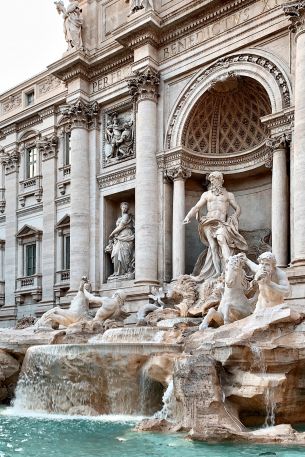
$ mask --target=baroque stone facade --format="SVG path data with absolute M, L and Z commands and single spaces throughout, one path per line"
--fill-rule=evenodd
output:
M 184 217 L 207 189 L 207 175 L 214 171 L 223 172 L 226 189 L 234 194 L 241 210 L 239 227 L 252 252 L 260 252 L 264 244 L 269 251 L 270 243 L 280 266 L 286 268 L 292 285 L 291 300 L 296 303 L 305 301 L 305 206 L 303 194 L 305 187 L 305 121 L 302 113 L 305 106 L 303 79 L 305 68 L 304 2 L 282 0 L 168 1 L 82 0 L 66 8 L 63 2 L 55 2 L 59 13 L 63 13 L 68 51 L 43 73 L 0 95 L 0 305 L 0 326 L 11 326 L 19 318 L 28 315 L 38 316 L 56 304 L 68 305 L 75 294 L 81 277 L 89 276 L 94 294 L 111 296 L 114 290 L 121 287 L 128 291 L 127 310 L 134 312 L 147 301 L 152 287 L 166 283 L 185 273 L 190 274 L 202 249 L 194 221 L 186 226 L 182 224 Z M 114 275 L 114 265 L 106 249 L 120 212 L 121 202 L 126 202 L 134 220 L 134 253 L 132 275 Z

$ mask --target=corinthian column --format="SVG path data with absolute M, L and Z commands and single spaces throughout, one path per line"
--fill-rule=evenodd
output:
M 75 102 L 65 107 L 64 115 L 68 116 L 71 123 L 71 200 L 70 233 L 71 244 L 70 255 L 70 291 L 76 291 L 82 276 L 88 276 L 89 272 L 89 246 L 90 238 L 89 183 L 90 179 L 89 166 L 89 128 L 92 121 L 98 114 L 98 107 L 96 103 L 90 105 L 80 99 Z
M 282 134 L 267 141 L 267 147 L 269 147 L 272 158 L 272 250 L 278 262 L 278 266 L 285 267 L 288 263 L 288 249 L 289 205 L 287 163 L 287 150 L 288 144 L 286 134 Z
M 172 252 L 172 263 L 173 279 L 177 279 L 181 275 L 185 274 L 185 226 L 183 222 L 185 215 L 185 180 L 191 176 L 191 172 L 180 166 L 167 172 L 168 177 L 173 180 L 174 185 L 173 198 L 173 229 Z
M 129 88 L 131 93 L 137 102 L 136 143 L 136 180 L 135 203 L 135 282 L 138 284 L 153 284 L 158 282 L 158 208 L 158 181 L 156 156 L 157 148 L 157 104 L 159 77 L 155 71 L 148 67 L 144 70 L 137 73 L 129 82 Z
M 294 207 L 293 226 L 294 230 L 293 234 L 294 254 L 294 258 L 291 263 L 297 266 L 305 266 L 305 200 L 304 196 L 305 182 L 305 94 L 304 86 L 305 66 L 305 1 L 295 1 L 284 6 L 284 11 L 291 21 L 290 29 L 295 35 L 296 42 L 295 93 L 295 116 L 294 139 L 294 159 L 293 178 L 294 194 L 293 201 Z

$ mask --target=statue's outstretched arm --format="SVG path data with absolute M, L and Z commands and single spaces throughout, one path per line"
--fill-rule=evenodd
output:
M 89 303 L 93 303 L 98 305 L 101 306 L 103 305 L 103 297 L 99 297 L 95 296 L 87 291 L 85 287 L 84 289 L 84 294 L 86 298 L 89 302 Z
M 205 192 L 197 203 L 189 212 L 186 216 L 183 222 L 185 224 L 189 223 L 191 218 L 193 218 L 199 211 L 202 207 L 206 205 L 207 201 L 207 193 Z

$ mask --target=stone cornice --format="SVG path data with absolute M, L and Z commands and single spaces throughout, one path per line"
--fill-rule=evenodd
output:
M 194 31 L 199 28 L 220 19 L 228 14 L 256 2 L 253 0 L 234 0 L 227 2 L 221 2 L 226 4 L 220 6 L 217 4 L 209 8 L 208 5 L 204 5 L 200 14 L 197 10 L 195 18 L 192 15 L 186 19 L 184 18 L 179 25 L 175 24 L 168 31 L 164 32 L 159 41 L 159 45 L 167 44 Z M 191 2 L 184 8 L 184 12 L 193 8 L 195 3 L 201 4 L 203 3 L 199 0 Z M 172 14 L 166 18 L 162 18 L 162 23 L 165 24 L 167 19 L 172 19 Z
M 93 80 L 103 75 L 104 75 L 121 68 L 123 66 L 133 63 L 133 54 L 131 53 L 126 54 L 126 50 L 123 55 L 119 58 L 114 60 L 112 60 L 108 63 L 97 64 L 97 65 L 90 69 L 90 80 Z
M 291 107 L 281 112 L 269 115 L 261 118 L 261 122 L 267 126 L 271 133 L 273 135 L 284 132 L 293 130 L 294 120 L 294 107 Z
M 201 155 L 197 154 L 192 151 L 182 147 L 175 148 L 167 151 L 160 152 L 157 156 L 157 160 L 159 169 L 166 171 L 181 167 L 193 172 L 204 174 L 207 172 L 215 171 L 228 172 L 239 172 L 254 169 L 265 164 L 268 159 L 268 152 L 265 143 L 248 152 L 236 155 L 206 155 Z
M 289 28 L 293 33 L 301 33 L 305 31 L 305 1 L 303 0 L 298 0 L 300 1 L 296 1 L 288 3 L 283 6 L 283 8 L 285 15 L 289 17 L 291 24 Z
M 136 171 L 136 167 L 134 164 L 133 166 L 128 168 L 122 169 L 108 173 L 107 174 L 98 176 L 97 179 L 99 187 L 100 190 L 107 188 L 120 184 L 130 181 L 134 181 L 135 179 Z

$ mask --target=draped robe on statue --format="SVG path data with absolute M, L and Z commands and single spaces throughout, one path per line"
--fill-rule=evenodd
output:
M 204 245 L 208 247 L 207 251 L 205 250 L 199 257 L 196 263 L 193 273 L 197 281 L 202 281 L 219 276 L 216 271 L 213 261 L 211 248 L 206 237 L 205 229 L 209 228 L 212 237 L 216 239 L 218 235 L 222 235 L 231 251 L 230 255 L 232 255 L 238 251 L 246 251 L 248 247 L 247 243 L 243 236 L 238 231 L 238 220 L 235 214 L 228 217 L 226 222 L 217 219 L 209 218 L 204 216 L 200 218 L 198 228 L 200 240 Z M 218 244 L 218 255 L 222 262 L 222 271 L 224 271 L 224 261 L 222 258 L 221 249 Z

